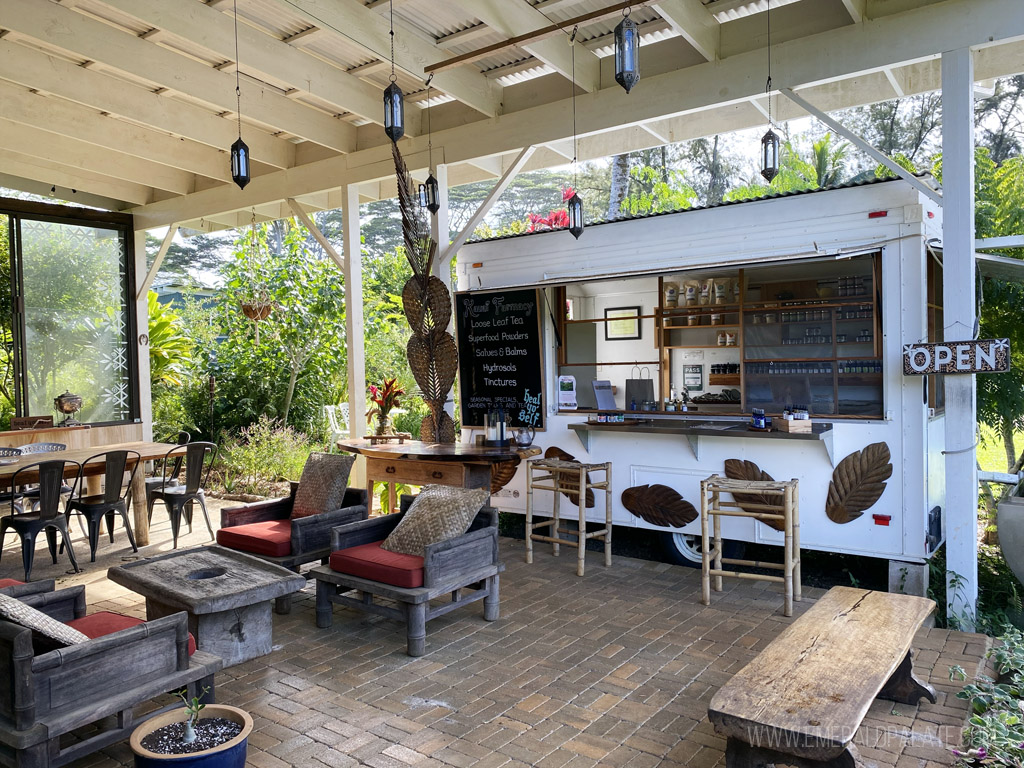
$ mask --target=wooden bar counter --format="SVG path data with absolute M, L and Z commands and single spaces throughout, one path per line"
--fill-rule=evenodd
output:
M 372 444 L 367 440 L 338 442 L 341 450 L 364 456 L 366 460 L 367 489 L 372 503 L 374 482 L 385 482 L 391 484 L 391 506 L 394 506 L 394 482 L 420 486 L 430 484 L 450 485 L 467 488 L 490 488 L 493 465 L 540 453 L 538 449 L 520 449 L 514 446 L 499 448 L 484 447 L 465 443 L 440 444 L 409 441 L 399 444 L 392 443 Z

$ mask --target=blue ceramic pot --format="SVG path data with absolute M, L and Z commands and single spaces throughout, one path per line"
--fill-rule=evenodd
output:
M 253 727 L 253 722 L 249 714 L 238 708 L 226 705 L 210 704 L 203 709 L 203 717 L 220 717 L 242 724 L 242 730 L 236 737 L 213 749 L 181 755 L 154 753 L 142 746 L 142 739 L 151 733 L 166 725 L 184 720 L 186 716 L 184 709 L 177 709 L 154 717 L 140 724 L 131 735 L 130 745 L 135 755 L 135 768 L 244 768 L 246 760 L 247 738 Z

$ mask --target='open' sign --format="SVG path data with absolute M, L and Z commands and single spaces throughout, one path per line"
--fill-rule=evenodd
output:
M 1004 338 L 921 344 L 903 345 L 903 375 L 922 375 L 936 373 L 959 374 L 1004 372 L 1009 370 L 1010 352 L 1009 340 Z

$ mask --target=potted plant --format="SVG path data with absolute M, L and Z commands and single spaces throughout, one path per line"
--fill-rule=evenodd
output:
M 247 739 L 254 725 L 249 714 L 238 708 L 226 705 L 201 703 L 201 698 L 209 689 L 205 687 L 200 695 L 189 699 L 184 691 L 177 692 L 185 704 L 184 709 L 174 710 L 157 715 L 142 723 L 134 730 L 130 739 L 130 746 L 135 755 L 135 768 L 194 768 L 244 768 L 246 760 Z M 200 712 L 204 712 L 204 717 L 200 720 Z
M 406 393 L 398 384 L 396 377 L 391 379 L 385 379 L 382 386 L 370 385 L 369 389 L 373 405 L 366 414 L 368 418 L 376 416 L 377 422 L 375 434 L 380 435 L 393 434 L 394 430 L 390 420 L 391 410 L 400 404 L 399 396 Z

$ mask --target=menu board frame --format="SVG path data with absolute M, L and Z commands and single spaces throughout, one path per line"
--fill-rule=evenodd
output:
M 542 313 L 545 301 L 540 288 L 513 288 L 498 290 L 464 291 L 455 293 L 456 336 L 459 358 L 460 417 L 463 428 L 483 428 L 483 414 L 487 408 L 468 408 L 471 398 L 485 396 L 473 386 L 473 373 L 482 369 L 486 363 L 505 362 L 519 358 L 530 365 L 527 384 L 532 385 L 525 389 L 530 392 L 536 385 L 540 400 L 530 409 L 537 420 L 530 425 L 537 431 L 546 431 L 546 398 L 545 359 L 543 339 Z M 481 317 L 483 313 L 478 310 L 486 305 L 485 312 L 493 313 L 496 306 L 504 305 L 509 296 L 514 297 L 507 303 L 516 303 L 526 297 L 521 294 L 532 294 L 535 321 L 527 320 L 525 325 L 508 325 L 509 330 L 522 330 L 531 334 L 530 338 L 522 340 L 525 352 L 514 357 L 478 356 L 475 349 L 469 342 L 471 317 Z M 521 416 L 521 400 L 517 406 L 506 410 L 508 424 L 513 427 L 526 426 Z M 495 297 L 502 299 L 499 305 L 492 303 Z M 469 307 L 478 308 L 474 314 Z M 490 407 L 498 407 L 496 402 Z

